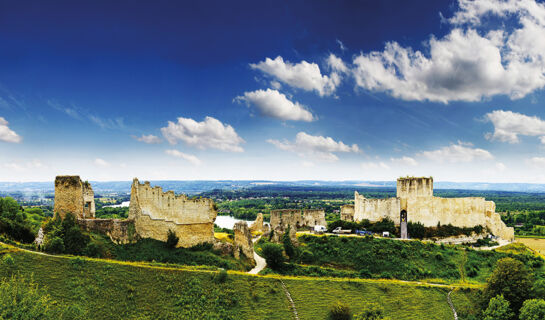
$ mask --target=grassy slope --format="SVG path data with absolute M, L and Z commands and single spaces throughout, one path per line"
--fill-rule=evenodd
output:
M 43 286 L 53 298 L 64 304 L 77 304 L 87 311 L 88 319 L 178 319 L 189 318 L 196 319 L 219 318 L 226 314 L 238 319 L 290 319 L 291 315 L 286 297 L 276 277 L 255 277 L 231 272 L 226 282 L 220 283 L 214 279 L 215 272 L 178 270 L 117 262 L 76 258 L 49 257 L 21 251 L 10 252 L 16 263 L 16 271 L 28 277 L 32 274 L 34 281 Z M 393 281 L 383 281 L 328 279 L 291 278 L 284 280 L 294 300 L 301 319 L 324 319 L 329 306 L 338 300 L 348 302 L 354 312 L 358 312 L 368 300 L 381 303 L 390 317 L 397 319 L 445 319 L 451 316 L 446 300 L 447 288 L 420 286 Z M 6 276 L 10 271 L 0 264 L 0 277 Z M 465 304 L 472 299 L 462 292 L 461 304 Z

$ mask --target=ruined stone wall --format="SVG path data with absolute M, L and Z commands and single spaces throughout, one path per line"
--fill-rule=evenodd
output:
M 376 222 L 385 218 L 389 218 L 399 225 L 400 203 L 399 198 L 377 199 L 369 199 L 355 191 L 355 199 L 353 221 L 357 222 L 366 219 L 372 222 Z
M 503 223 L 499 214 L 495 212 L 495 204 L 491 201 L 487 201 L 481 197 L 449 198 L 433 197 L 433 178 L 399 178 L 397 186 L 397 198 L 381 199 L 367 199 L 355 191 L 354 221 L 360 221 L 366 219 L 375 222 L 387 217 L 394 221 L 399 226 L 401 210 L 407 210 L 407 222 L 419 222 L 428 227 L 434 227 L 440 224 L 445 225 L 450 224 L 457 227 L 472 227 L 480 225 L 488 228 L 492 234 L 509 241 L 514 241 L 514 230 Z
M 138 237 L 135 230 L 134 221 L 130 220 L 108 219 L 77 219 L 77 222 L 81 228 L 89 232 L 97 232 L 102 233 L 110 237 L 113 242 L 117 244 L 123 244 L 130 243 L 136 241 Z
M 340 214 L 340 218 L 341 220 L 350 221 L 354 221 L 354 217 L 355 209 L 354 205 L 352 205 L 348 204 L 350 205 L 345 205 L 341 206 Z
M 313 227 L 316 225 L 321 225 L 326 226 L 327 224 L 325 217 L 325 211 L 321 209 L 280 209 L 278 210 L 271 210 L 270 219 L 270 223 L 272 231 L 278 227 L 279 227 L 283 230 L 287 229 L 288 225 L 290 225 L 294 228 L 304 228 Z
M 244 221 L 240 221 L 235 224 L 233 228 L 234 234 L 234 243 L 235 247 L 234 254 L 237 259 L 240 257 L 240 253 L 250 260 L 255 262 L 253 255 L 254 251 L 253 248 L 253 244 L 250 231 L 246 222 Z
M 213 225 L 216 218 L 217 214 L 213 200 L 204 198 L 190 199 L 184 195 L 180 195 L 176 196 L 173 191 L 163 192 L 161 187 L 151 187 L 148 181 L 141 185 L 135 177 L 131 190 L 131 199 L 129 209 L 129 219 L 134 220 L 135 228 L 138 235 L 143 238 L 152 238 L 166 242 L 168 230 L 174 231 L 179 238 L 178 246 L 189 247 L 204 242 L 214 242 L 214 238 Z
M 397 197 L 400 198 L 433 197 L 433 177 L 421 177 L 417 178 L 413 177 L 404 177 L 397 179 Z
M 258 213 L 258 214 L 255 221 L 254 221 L 250 227 L 250 232 L 264 232 L 264 225 L 263 221 L 264 221 L 263 215 L 262 213 Z
M 74 214 L 78 218 L 95 218 L 95 212 L 94 193 L 90 185 L 90 184 L 82 182 L 79 176 L 57 176 L 55 180 L 55 188 L 54 211 L 57 215 L 58 213 L 62 219 L 68 213 Z

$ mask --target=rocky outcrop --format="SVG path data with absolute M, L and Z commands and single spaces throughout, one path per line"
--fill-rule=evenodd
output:
M 255 263 L 253 256 L 253 244 L 251 234 L 247 224 L 245 221 L 240 221 L 235 224 L 233 228 L 234 232 L 234 255 L 236 259 L 240 258 L 240 254 L 244 255 L 247 258 Z
M 263 229 L 264 223 L 263 225 L 264 218 L 263 220 L 263 215 L 262 213 L 258 213 L 256 219 L 250 227 L 250 232 L 256 233 L 257 232 L 261 232 L 265 231 Z

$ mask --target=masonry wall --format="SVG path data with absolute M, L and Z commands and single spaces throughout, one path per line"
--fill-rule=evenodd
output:
M 397 197 L 400 198 L 433 197 L 433 177 L 421 177 L 417 178 L 413 177 L 405 177 L 397 179 Z
M 376 199 L 369 199 L 355 191 L 355 200 L 353 221 L 360 221 L 364 219 L 367 219 L 372 222 L 377 222 L 387 217 L 394 221 L 397 224 L 399 224 L 399 215 L 401 211 L 400 206 L 400 198 Z
M 310 209 L 306 209 L 302 210 L 298 209 L 280 209 L 278 210 L 271 210 L 270 219 L 270 223 L 272 231 L 278 227 L 279 227 L 283 230 L 287 229 L 287 226 L 290 225 L 297 228 L 314 227 L 316 225 L 321 225 L 326 226 L 327 224 L 325 217 L 325 211 L 320 209 L 316 210 Z
M 355 206 L 351 204 L 347 204 L 349 205 L 342 205 L 340 211 L 340 218 L 341 220 L 350 221 L 354 221 Z
M 214 242 L 213 225 L 217 214 L 213 200 L 201 198 L 197 199 L 190 199 L 184 195 L 175 195 L 173 191 L 163 192 L 161 187 L 151 187 L 149 183 L 140 184 L 138 179 L 134 179 L 131 191 L 131 200 L 129 208 L 129 219 L 133 220 L 137 234 L 142 238 L 152 238 L 166 242 L 168 230 L 175 231 L 180 240 L 177 246 L 188 247 L 204 242 Z
M 117 244 L 123 244 L 130 243 L 136 241 L 138 237 L 135 231 L 134 221 L 130 220 L 108 219 L 77 219 L 77 223 L 85 230 L 91 232 L 97 232 L 102 233 L 110 237 L 113 242 Z
M 79 176 L 57 176 L 55 180 L 54 212 L 64 218 L 67 213 L 73 214 L 78 218 L 95 218 L 95 212 L 94 193 L 90 184 L 82 182 Z M 90 203 L 86 209 L 85 207 L 85 203 Z

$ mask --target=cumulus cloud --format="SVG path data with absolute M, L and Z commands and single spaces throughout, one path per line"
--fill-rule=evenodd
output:
M 536 167 L 543 168 L 545 168 L 545 157 L 534 157 L 530 159 L 527 162 Z
M 271 139 L 266 141 L 270 143 L 282 150 L 294 152 L 303 157 L 315 157 L 315 158 L 327 161 L 335 161 L 339 158 L 333 153 L 342 152 L 360 152 L 359 147 L 355 144 L 350 146 L 345 144 L 341 141 L 336 141 L 330 137 L 316 136 L 310 135 L 304 132 L 299 132 L 296 136 L 295 142 L 291 142 L 286 140 L 282 141 Z
M 100 158 L 96 158 L 94 162 L 96 166 L 106 167 L 110 166 L 110 163 L 106 161 L 105 160 Z
M 478 148 L 474 148 L 471 143 L 466 143 L 459 141 L 457 144 L 451 144 L 450 146 L 446 146 L 436 150 L 428 151 L 421 152 L 420 155 L 431 160 L 441 162 L 449 162 L 454 163 L 467 162 L 471 162 L 475 160 L 484 160 L 493 159 L 493 156 L 486 150 Z
M 304 60 L 295 64 L 284 60 L 280 55 L 274 59 L 266 58 L 265 60 L 255 64 L 250 64 L 251 69 L 259 70 L 278 81 L 282 82 L 292 87 L 308 91 L 315 91 L 321 96 L 327 96 L 333 94 L 341 81 L 340 70 L 342 61 L 331 54 L 328 60 L 328 64 L 334 71 L 329 75 L 322 75 L 318 64 L 314 63 L 310 63 Z
M 519 143 L 519 135 L 530 136 L 540 136 L 541 142 L 545 144 L 545 121 L 535 116 L 528 116 L 523 114 L 510 111 L 496 110 L 495 111 L 488 113 L 484 117 L 486 121 L 492 122 L 494 126 L 494 132 L 485 134 L 486 139 L 497 140 L 504 142 L 515 143 Z
M 149 144 L 157 144 L 162 142 L 162 140 L 158 137 L 154 135 L 150 134 L 148 135 L 142 135 L 141 137 L 133 136 L 132 136 L 135 140 Z
M 236 132 L 232 126 L 225 124 L 218 120 L 212 117 L 206 117 L 203 122 L 198 122 L 190 118 L 179 117 L 177 122 L 169 121 L 167 126 L 160 129 L 166 140 L 173 145 L 181 141 L 190 146 L 196 147 L 200 149 L 206 149 L 210 148 L 224 151 L 237 152 L 243 152 L 243 148 L 239 145 L 245 142 Z
M 385 163 L 380 161 L 378 162 L 365 162 L 361 164 L 361 167 L 365 170 L 384 169 L 386 169 L 387 170 L 391 168 Z
M 9 123 L 5 118 L 1 117 L 0 118 L 0 141 L 2 141 L 12 143 L 18 143 L 22 141 L 22 138 L 15 132 L 8 127 Z
M 194 165 L 199 165 L 202 163 L 200 159 L 194 155 L 183 153 L 177 150 L 173 149 L 168 149 L 170 150 L 165 150 L 165 153 L 174 157 L 180 158 L 185 160 L 189 162 Z
M 237 96 L 234 101 L 245 102 L 248 106 L 252 105 L 256 107 L 262 115 L 283 120 L 304 121 L 309 122 L 315 120 L 315 119 L 311 112 L 307 110 L 307 108 L 297 102 L 292 102 L 283 94 L 275 90 L 268 89 L 266 90 L 258 90 L 251 92 L 245 92 L 243 96 Z
M 459 0 L 459 9 L 451 19 L 447 20 L 451 27 L 450 32 L 441 38 L 432 37 L 426 43 L 429 53 L 402 46 L 395 41 L 387 43 L 384 50 L 360 54 L 353 59 L 353 74 L 356 81 L 356 86 L 367 90 L 383 92 L 404 100 L 431 101 L 446 103 L 450 101 L 476 101 L 496 95 L 506 95 L 513 99 L 517 99 L 545 86 L 545 5 L 531 0 L 477 0 L 473 1 Z M 490 17 L 498 18 L 503 22 L 509 19 L 516 19 L 515 28 L 505 28 L 506 23 L 497 23 L 497 29 L 485 31 L 483 19 Z
M 392 158 L 390 159 L 392 163 L 399 165 L 410 166 L 414 166 L 418 165 L 418 163 L 414 158 L 406 156 L 404 156 L 400 158 Z

